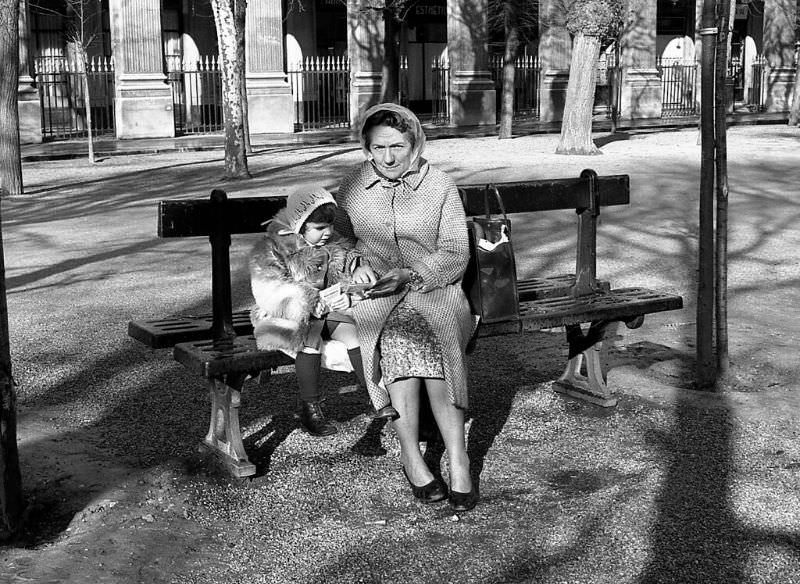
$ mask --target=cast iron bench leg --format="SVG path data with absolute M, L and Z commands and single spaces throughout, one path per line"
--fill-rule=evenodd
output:
M 246 453 L 242 440 L 239 420 L 240 394 L 246 375 L 239 374 L 216 378 L 207 379 L 211 400 L 211 415 L 209 431 L 204 442 L 217 454 L 230 469 L 233 475 L 237 477 L 245 477 L 254 475 L 256 471 L 255 465 L 250 462 Z
M 567 339 L 569 343 L 569 358 L 564 374 L 554 383 L 554 391 L 561 393 L 605 407 L 614 407 L 617 403 L 617 398 L 607 385 L 606 378 L 600 359 L 603 340 L 608 326 L 613 323 L 606 321 L 592 323 L 587 332 L 583 332 L 580 325 L 568 325 L 566 329 Z M 585 364 L 585 375 L 580 371 Z

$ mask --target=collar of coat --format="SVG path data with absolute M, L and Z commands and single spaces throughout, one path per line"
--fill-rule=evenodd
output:
M 419 187 L 429 168 L 428 162 L 423 158 L 419 158 L 399 179 L 390 179 L 385 177 L 377 171 L 372 161 L 368 161 L 366 165 L 366 171 L 364 174 L 364 188 L 368 189 L 379 183 L 384 187 L 389 188 L 393 188 L 404 184 L 415 190 Z

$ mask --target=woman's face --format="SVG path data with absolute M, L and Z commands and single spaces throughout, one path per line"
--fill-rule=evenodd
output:
M 390 179 L 397 179 L 407 171 L 411 164 L 413 147 L 407 134 L 402 133 L 394 128 L 382 125 L 371 128 L 367 134 L 369 150 L 380 173 Z

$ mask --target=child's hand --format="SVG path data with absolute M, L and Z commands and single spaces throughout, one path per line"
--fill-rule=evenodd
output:
M 312 315 L 316 318 L 320 318 L 329 311 L 327 306 L 323 300 L 318 299 L 315 306 L 312 310 Z
M 356 283 L 367 283 L 374 284 L 378 279 L 375 273 L 370 266 L 364 265 L 357 268 L 353 273 L 351 277 L 351 282 Z
M 340 294 L 339 296 L 330 302 L 329 306 L 331 310 L 344 310 L 350 307 L 351 303 L 350 296 L 347 294 Z

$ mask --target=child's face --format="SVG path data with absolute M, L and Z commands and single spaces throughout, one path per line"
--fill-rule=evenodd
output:
M 304 239 L 311 245 L 318 246 L 324 246 L 330 238 L 333 232 L 333 223 L 306 222 L 303 234 Z

